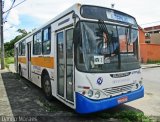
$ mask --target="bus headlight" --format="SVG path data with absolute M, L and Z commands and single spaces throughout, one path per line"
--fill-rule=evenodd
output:
M 89 90 L 88 92 L 88 96 L 91 97 L 93 96 L 93 90 Z
M 96 99 L 101 99 L 110 97 L 111 96 L 107 95 L 102 91 L 95 89 L 87 89 L 89 90 L 84 90 L 80 92 L 81 94 L 91 99 L 98 100 Z
M 96 99 L 97 98 L 100 98 L 100 92 L 98 90 L 95 94 Z

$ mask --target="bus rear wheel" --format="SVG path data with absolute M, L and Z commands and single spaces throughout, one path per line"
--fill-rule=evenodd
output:
M 22 77 L 22 73 L 21 66 L 19 66 L 19 76 Z
M 50 79 L 48 75 L 45 75 L 42 80 L 44 81 L 42 82 L 43 84 L 42 83 L 43 87 L 42 85 L 43 91 L 45 96 L 48 101 L 52 101 L 53 100 L 52 91 Z

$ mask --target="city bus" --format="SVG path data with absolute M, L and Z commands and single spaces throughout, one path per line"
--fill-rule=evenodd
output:
M 142 83 L 141 68 L 139 61 L 138 25 L 135 18 L 123 12 L 109 8 L 91 5 L 84 5 L 77 3 L 54 18 L 44 25 L 30 33 L 19 41 L 15 43 L 14 49 L 15 51 L 15 68 L 17 73 L 35 84 L 42 89 L 46 98 L 50 100 L 54 97 L 68 106 L 74 109 L 77 113 L 84 114 L 105 110 L 119 105 L 128 102 L 144 97 L 144 88 Z

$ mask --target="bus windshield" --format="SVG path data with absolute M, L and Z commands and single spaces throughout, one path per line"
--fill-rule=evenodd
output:
M 140 66 L 138 60 L 138 30 L 134 29 L 130 27 L 124 27 L 116 25 L 113 25 L 107 24 L 103 22 L 88 22 L 82 21 L 77 24 L 76 29 L 75 29 L 77 33 L 75 33 L 76 41 L 76 51 L 75 55 L 76 63 L 75 61 L 76 66 L 80 71 L 89 72 L 100 72 L 98 73 L 107 72 L 114 72 L 131 70 L 135 69 L 140 68 Z

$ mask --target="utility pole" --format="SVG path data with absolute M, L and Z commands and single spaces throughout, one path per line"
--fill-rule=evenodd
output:
M 1 69 L 4 69 L 4 49 L 3 36 L 3 5 L 2 0 L 0 0 L 0 36 L 1 50 Z

